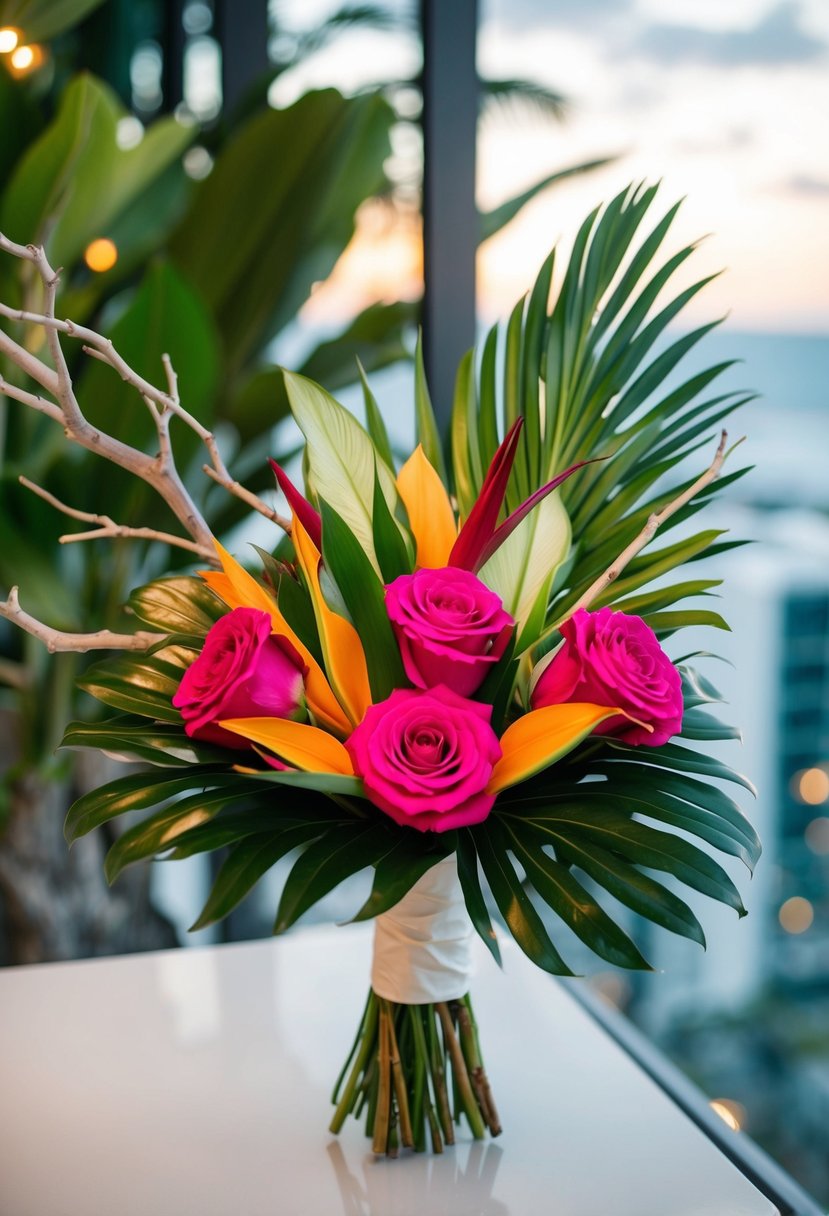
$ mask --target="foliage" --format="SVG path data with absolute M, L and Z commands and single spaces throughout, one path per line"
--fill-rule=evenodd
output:
M 560 745 L 550 738 L 546 761 L 514 774 L 482 825 L 438 835 L 397 827 L 362 797 L 359 779 L 325 772 L 278 773 L 188 738 L 169 705 L 172 692 L 222 603 L 195 579 L 153 583 L 132 598 L 139 621 L 171 636 L 150 658 L 122 657 L 92 667 L 84 685 L 119 715 L 92 726 L 70 726 L 65 744 L 97 747 L 156 764 L 158 774 L 122 779 L 82 799 L 72 810 L 66 827 L 70 840 L 130 808 L 158 809 L 119 840 L 106 863 L 111 878 L 130 863 L 163 852 L 180 857 L 226 845 L 230 850 L 198 924 L 207 924 L 229 912 L 278 858 L 299 847 L 274 922 L 279 933 L 340 881 L 366 866 L 376 867 L 371 897 L 357 917 L 377 914 L 397 902 L 427 866 L 455 849 L 467 907 L 480 935 L 497 956 L 482 878 L 514 938 L 534 962 L 557 975 L 571 973 L 537 910 L 542 903 L 599 956 L 621 967 L 646 967 L 648 962 L 597 891 L 664 929 L 705 943 L 701 924 L 672 887 L 680 883 L 745 913 L 737 888 L 708 849 L 739 859 L 751 870 L 761 851 L 756 835 L 736 803 L 716 783 L 724 779 L 751 789 L 746 779 L 687 743 L 735 736 L 707 711 L 721 698 L 708 680 L 682 661 L 685 722 L 680 740 L 652 749 L 589 736 L 575 720 Z M 710 326 L 653 351 L 666 326 L 701 283 L 665 304 L 656 296 L 691 250 L 657 263 L 657 252 L 675 208 L 640 242 L 636 235 L 655 193 L 637 187 L 591 216 L 579 234 L 560 289 L 548 307 L 553 258 L 548 259 L 533 293 L 517 306 L 503 333 L 491 332 L 477 361 L 468 358 L 460 371 L 453 427 L 454 490 L 464 517 L 478 496 L 500 433 L 521 413 L 527 421 L 506 497 L 509 510 L 568 463 L 603 455 L 550 496 L 561 524 L 550 547 L 550 516 L 537 507 L 503 544 L 505 581 L 521 588 L 527 615 L 515 649 L 508 649 L 477 696 L 493 706 L 496 730 L 523 719 L 529 667 L 555 637 L 555 625 L 604 566 L 637 534 L 654 507 L 674 499 L 685 484 L 681 462 L 744 396 L 705 396 L 723 364 L 665 393 L 662 379 Z M 292 375 L 287 390 L 308 447 L 309 488 L 322 513 L 323 586 L 305 543 L 295 546 L 300 580 L 286 567 L 267 566 L 280 612 L 288 586 L 295 603 L 291 620 L 309 653 L 322 654 L 333 687 L 348 691 L 355 656 L 332 652 L 325 638 L 332 616 L 356 625 L 376 701 L 402 683 L 398 653 L 382 610 L 383 571 L 394 561 L 411 570 L 414 559 L 403 506 L 387 463 L 370 436 L 320 387 Z M 663 636 L 700 621 L 699 610 L 675 606 L 711 587 L 705 580 L 685 580 L 644 594 L 642 585 L 724 545 L 709 529 L 637 558 L 600 599 L 643 614 Z M 419 372 L 416 387 L 419 431 L 433 445 L 428 391 Z M 236 599 L 256 583 L 235 564 L 224 568 Z M 678 515 L 688 520 L 712 496 L 707 487 Z M 260 737 L 269 747 L 279 731 Z M 275 801 L 272 785 L 287 787 Z

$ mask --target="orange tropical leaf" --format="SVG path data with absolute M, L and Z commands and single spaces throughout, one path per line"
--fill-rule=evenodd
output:
M 454 513 L 446 490 L 437 472 L 426 457 L 420 444 L 401 468 L 397 478 L 397 488 L 407 512 L 410 525 L 417 547 L 416 560 L 418 567 L 435 568 L 445 567 L 458 534 Z
M 313 606 L 327 671 L 338 699 L 353 725 L 358 725 L 372 701 L 364 650 L 358 634 L 353 625 L 329 607 L 322 592 L 319 575 L 321 555 L 298 518 L 293 516 L 292 535 L 298 564 L 304 575 Z
M 618 715 L 630 716 L 619 708 L 583 703 L 564 703 L 552 705 L 529 711 L 509 726 L 500 739 L 502 756 L 495 766 L 487 788 L 487 793 L 496 793 L 530 777 L 568 753 L 586 738 L 601 722 Z
M 349 754 L 343 744 L 326 731 L 314 726 L 287 719 L 256 717 L 244 719 L 221 720 L 220 725 L 235 734 L 275 752 L 283 761 L 304 771 L 353 775 L 354 771 Z
M 201 577 L 230 608 L 251 607 L 266 611 L 271 615 L 273 631 L 288 638 L 300 654 L 308 669 L 305 679 L 306 702 L 316 721 L 339 735 L 350 734 L 352 724 L 334 694 L 323 670 L 313 655 L 292 629 L 267 590 L 234 559 L 218 541 L 214 541 L 223 567 L 223 572 L 201 571 Z

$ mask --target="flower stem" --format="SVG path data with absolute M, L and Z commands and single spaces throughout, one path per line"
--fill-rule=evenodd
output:
M 379 1091 L 373 1131 L 373 1153 L 378 1154 L 385 1154 L 388 1148 L 391 1117 L 391 1065 L 386 1011 L 381 1002 L 379 1012 Z
M 454 1086 L 473 1135 L 477 1139 L 484 1139 L 486 1128 L 472 1086 L 467 1068 L 449 1009 L 447 1002 L 438 1002 L 436 1008 L 440 1019 L 447 1051 L 452 1068 Z
M 353 1105 L 357 1084 L 369 1061 L 374 1049 L 378 1015 L 378 1002 L 374 993 L 370 991 L 363 1022 L 362 1041 L 344 1092 L 329 1126 L 330 1131 L 337 1135 Z
M 402 1147 L 424 1152 L 428 1139 L 434 1154 L 455 1142 L 454 1124 L 464 1115 L 474 1138 L 482 1139 L 488 1128 L 493 1135 L 500 1134 L 500 1123 L 482 1061 L 478 1032 L 468 995 L 454 1001 L 408 1006 L 381 998 L 372 991 L 369 995 L 357 1036 L 332 1094 L 336 1109 L 329 1128 L 338 1133 L 348 1115 L 365 1116 L 365 1130 L 375 1153 L 396 1157 Z

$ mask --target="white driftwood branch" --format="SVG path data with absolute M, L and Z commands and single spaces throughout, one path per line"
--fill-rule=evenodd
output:
M 18 587 L 12 587 L 5 601 L 0 601 L 0 615 L 44 643 L 50 652 L 73 652 L 84 653 L 91 650 L 108 649 L 143 651 L 163 640 L 168 635 L 141 631 L 131 634 L 119 634 L 106 630 L 89 633 L 72 633 L 53 629 L 24 611 L 19 604 Z
M 152 462 L 152 466 L 142 463 L 151 475 L 115 457 L 114 450 L 107 450 L 101 441 L 113 438 L 98 432 L 94 445 L 83 441 L 76 432 L 88 424 L 81 413 L 68 376 L 60 375 L 44 385 L 57 396 L 62 408 L 56 418 L 65 422 L 70 415 L 74 424 L 67 425 L 67 436 L 132 471 L 158 489 L 159 476 L 170 480 L 181 495 L 186 493 L 175 468 L 169 438 L 171 415 L 176 416 L 197 435 L 206 447 L 211 463 L 203 469 L 218 484 L 290 535 L 290 520 L 280 515 L 263 500 L 232 478 L 226 467 L 213 434 L 182 406 L 178 395 L 177 378 L 168 354 L 162 356 L 168 390 L 161 390 L 135 372 L 117 351 L 110 340 L 88 327 L 56 318 L 48 305 L 53 303 L 55 277 L 44 257 L 29 257 L 40 269 L 47 292 L 47 309 L 43 313 L 14 309 L 0 303 L 0 316 L 19 322 L 26 322 L 44 327 L 53 358 L 57 347 L 64 369 L 65 363 L 57 334 L 62 333 L 82 341 L 85 354 L 110 366 L 143 398 L 153 417 L 159 437 L 159 457 L 151 458 L 135 449 L 126 450 Z M 201 546 L 213 550 L 189 525 L 200 520 L 205 532 L 207 528 L 191 499 L 185 519 L 166 495 L 162 495 Z M 20 367 L 19 352 L 26 353 L 9 339 L 16 349 L 6 353 Z M 26 369 L 40 383 L 45 383 L 30 366 Z M 42 371 L 49 372 L 46 366 L 35 360 Z M 0 381 L 0 393 L 7 389 Z M 215 565 L 215 554 L 209 559 Z
M 709 468 L 684 491 L 659 511 L 651 514 L 642 530 L 626 548 L 618 555 L 607 569 L 602 573 L 569 610 L 559 625 L 580 609 L 589 607 L 619 576 L 632 559 L 649 543 L 664 522 L 692 500 L 695 496 L 718 476 L 726 454 L 727 432 L 723 429 L 715 456 Z
M 51 493 L 21 474 L 18 479 L 21 484 L 57 510 L 71 518 L 96 525 L 95 530 L 61 535 L 58 540 L 62 544 L 104 538 L 153 540 L 191 552 L 208 562 L 215 561 L 215 547 L 204 548 L 195 541 L 166 532 L 147 527 L 136 527 L 118 524 L 108 516 L 89 512 L 69 506 Z

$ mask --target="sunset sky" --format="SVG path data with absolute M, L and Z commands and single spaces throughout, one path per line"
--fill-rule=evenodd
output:
M 528 286 L 551 244 L 560 238 L 565 246 L 586 213 L 633 179 L 663 180 L 663 206 L 686 196 L 674 239 L 684 241 L 711 234 L 693 261 L 697 276 L 725 267 L 728 272 L 688 309 L 688 322 L 728 312 L 739 329 L 829 334 L 829 4 L 824 0 L 672 0 L 671 5 L 651 0 L 482 0 L 478 60 L 481 76 L 529 77 L 562 91 L 570 104 L 563 124 L 520 111 L 491 115 L 481 124 L 478 146 L 479 205 L 486 210 L 553 170 L 602 155 L 617 155 L 614 165 L 544 193 L 482 251 L 479 266 L 480 311 L 486 321 L 503 314 Z M 416 294 L 420 267 L 415 224 L 392 225 L 369 213 L 333 284 L 311 308 L 331 320 L 358 279 L 366 296 L 392 296 L 400 286 Z M 412 31 L 348 34 L 282 82 L 279 103 L 312 85 L 336 84 L 348 91 L 380 79 L 408 79 L 418 71 L 421 50 Z M 334 6 L 316 0 L 301 7 L 303 23 Z M 405 161 L 412 151 L 404 146 L 397 159 Z

